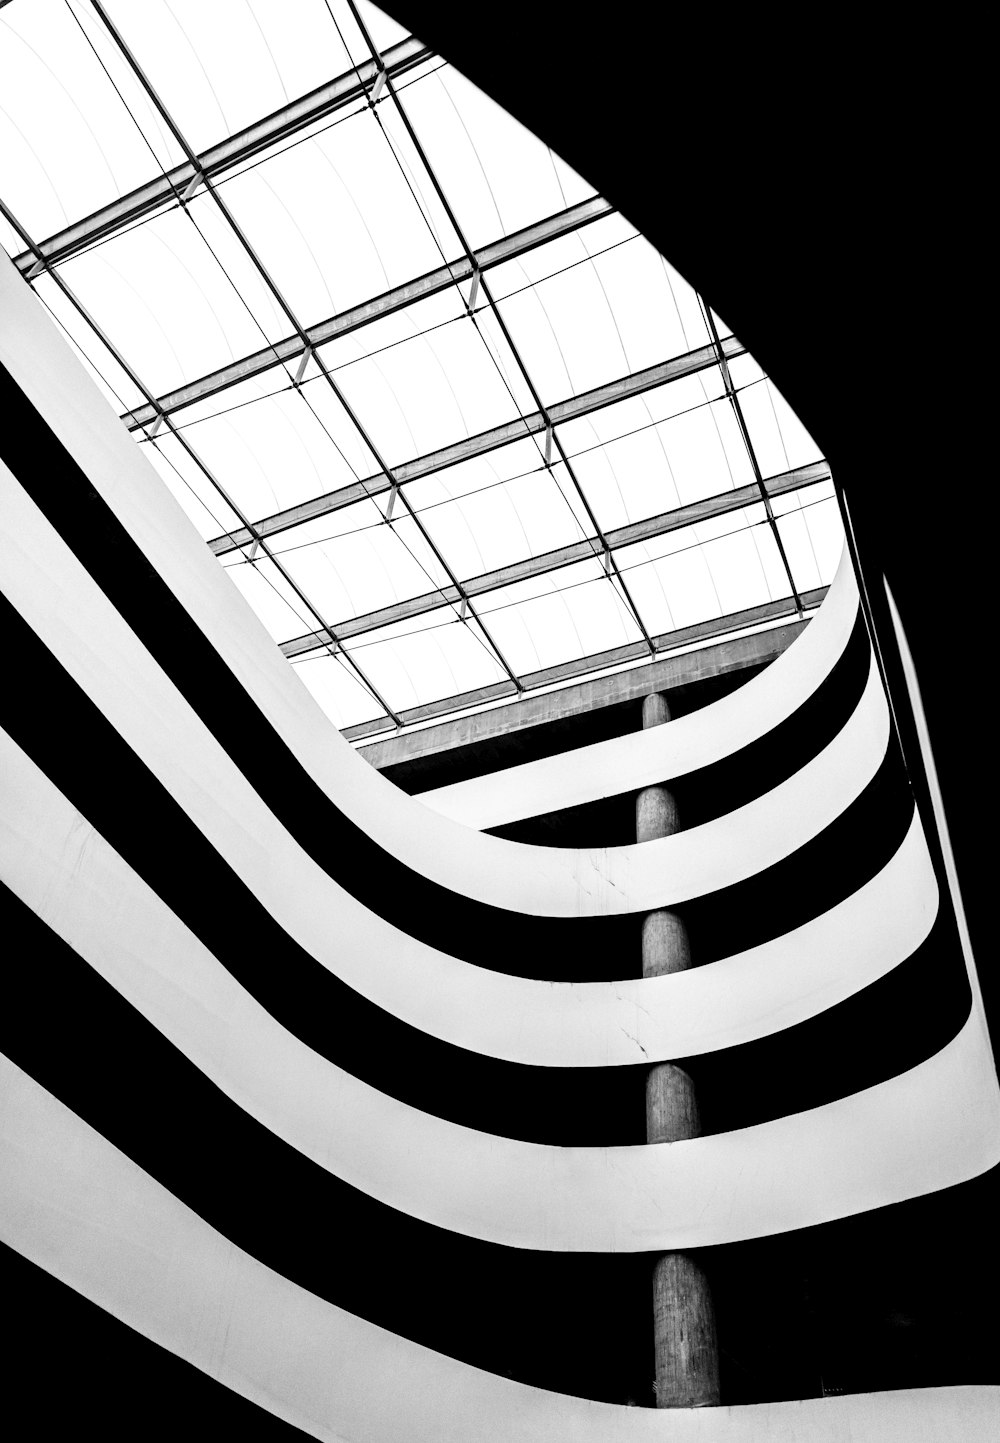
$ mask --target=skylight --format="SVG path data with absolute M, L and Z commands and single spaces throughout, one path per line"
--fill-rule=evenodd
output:
M 834 573 L 842 537 L 830 474 L 814 444 L 754 360 L 684 279 L 582 178 L 448 64 L 364 0 L 147 0 L 14 0 L 0 10 L 0 240 L 67 335 L 159 474 L 334 723 L 358 736 L 512 696 L 588 670 L 634 664 L 680 644 L 815 608 Z

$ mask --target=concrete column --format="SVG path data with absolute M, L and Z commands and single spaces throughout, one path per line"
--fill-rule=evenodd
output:
M 659 1408 L 711 1406 L 719 1403 L 718 1358 L 714 1313 L 707 1280 L 698 1262 L 686 1253 L 666 1253 L 656 1261 L 653 1272 L 653 1297 L 656 1403 Z M 653 1065 L 646 1078 L 646 1132 L 648 1143 L 671 1142 L 699 1136 L 701 1132 L 694 1086 L 688 1073 L 673 1063 Z M 657 910 L 644 917 L 642 932 L 643 977 L 657 976 L 686 969 L 692 964 L 687 931 L 681 918 L 673 911 Z M 668 835 L 680 830 L 676 800 L 668 789 L 656 785 L 639 791 L 636 802 L 636 832 L 639 843 Z M 643 700 L 643 729 L 670 721 L 669 707 L 663 694 L 652 694 Z

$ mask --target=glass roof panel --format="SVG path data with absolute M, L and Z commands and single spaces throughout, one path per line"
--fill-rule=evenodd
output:
M 459 621 L 452 612 L 443 611 L 413 619 L 372 633 L 349 644 L 349 650 L 368 677 L 398 711 L 504 680 L 506 673 L 473 620 Z
M 76 352 L 115 410 L 119 412 L 142 403 L 146 399 L 115 358 L 50 275 L 42 274 L 33 283 L 35 291 L 64 334 L 69 338 Z
M 334 23 L 338 34 L 344 41 L 355 63 L 369 58 L 370 52 L 364 37 L 344 0 L 332 0 L 326 7 L 330 23 Z M 373 44 L 381 52 L 404 37 L 406 33 L 393 18 L 365 0 L 358 0 L 358 9 Z
M 312 520 L 276 534 L 268 539 L 268 547 L 276 557 L 312 547 L 318 543 L 384 528 L 383 512 L 378 504 L 384 497 L 363 500 L 319 516 Z
M 804 465 L 821 458 L 820 450 L 770 380 L 765 379 L 755 384 L 748 386 L 740 393 L 740 403 L 758 462 L 764 475 L 772 475 Z
M 619 592 L 606 575 L 601 561 L 593 560 L 572 565 L 552 574 L 482 595 L 476 603 L 486 625 L 517 674 L 530 672 L 627 643 L 641 642 L 642 634 Z
M 289 574 L 323 615 L 330 624 L 448 585 L 449 578 L 412 521 L 404 516 L 391 522 L 283 552 L 281 560 Z M 295 627 L 282 633 L 281 641 L 301 634 L 305 628 Z
M 338 364 L 334 375 L 350 406 L 389 466 L 398 464 L 519 417 L 519 410 L 471 319 L 458 319 L 459 295 L 454 291 L 436 298 L 438 312 L 450 309 L 457 323 L 407 337 L 373 355 Z M 329 348 L 321 347 L 319 354 L 326 360 Z M 406 321 L 398 317 L 400 330 Z M 338 341 L 341 356 L 345 347 Z
M 731 359 L 728 364 L 733 385 L 737 393 L 741 393 L 744 389 L 757 383 L 764 377 L 764 373 L 758 362 L 747 352 Z
M 613 213 L 589 223 L 580 229 L 546 242 L 513 259 L 490 267 L 488 274 L 491 292 L 497 301 L 556 275 L 591 266 L 591 257 L 621 252 L 627 255 L 642 238 L 621 214 Z
M 581 535 L 581 528 L 554 479 L 544 471 L 467 495 L 458 500 L 437 507 L 422 517 L 437 544 L 448 558 L 461 579 L 469 578 L 576 541 Z
M 843 543 L 843 531 L 836 499 L 831 495 L 821 496 L 819 486 L 799 495 L 782 499 L 799 503 L 778 516 L 777 526 L 799 591 L 830 584 L 836 571 Z M 832 485 L 821 489 L 832 491 Z
M 407 214 L 416 213 L 434 246 L 437 264 L 459 258 L 463 253 L 463 247 L 446 208 L 434 186 L 410 134 L 388 89 L 384 89 L 376 104 L 377 121 L 390 157 L 409 199 Z M 437 84 L 439 70 L 435 69 L 428 73 L 425 81 L 397 92 L 409 112 L 414 99 L 423 95 Z
M 281 390 L 261 397 L 255 388 L 265 383 L 273 384 L 285 374 L 280 368 L 209 399 L 205 404 L 226 409 L 199 420 L 195 406 L 178 414 L 177 423 L 222 484 L 235 495 L 251 520 L 269 516 L 306 499 L 354 483 L 358 475 L 349 463 L 363 464 L 369 474 L 374 468 L 360 446 L 353 428 L 324 382 L 294 390 L 287 382 Z M 330 431 L 325 412 L 337 417 L 338 428 Z M 322 407 L 322 390 L 326 392 L 333 406 Z
M 351 61 L 321 5 L 289 5 L 276 0 L 226 0 L 209 5 L 200 0 L 146 0 L 140 5 L 124 0 L 105 0 L 107 11 L 190 146 L 198 152 L 282 106 L 285 102 L 352 68 Z
M 564 165 L 557 167 L 548 148 L 455 70 L 448 66 L 435 74 L 428 84 L 412 88 L 404 97 L 405 108 L 432 168 L 472 249 L 511 233 L 595 194 L 593 189 Z
M 162 432 L 152 441 L 142 442 L 143 453 L 153 465 L 189 516 L 204 539 L 210 540 L 222 533 L 234 530 L 242 524 L 239 518 L 185 450 L 177 438 L 166 432 Z
M 57 0 L 32 0 L 31 4 L 5 5 L 0 19 L 0 192 L 36 242 L 145 182 L 161 168 L 177 164 L 184 156 L 89 6 Z
M 251 563 L 240 553 L 235 553 L 223 559 L 222 564 L 228 575 L 249 603 L 275 641 L 314 629 L 318 624 L 316 619 L 280 573 L 274 563 L 260 555 Z
M 361 682 L 342 657 L 321 651 L 293 660 L 297 674 L 335 725 L 342 728 L 385 715 L 383 708 L 374 696 Z
M 717 520 L 674 531 L 648 541 L 619 549 L 615 556 L 648 628 L 659 635 L 791 594 L 774 539 L 761 504 Z
M 210 197 L 202 193 L 183 210 L 171 209 L 102 246 L 65 262 L 60 269 L 68 285 L 102 326 L 112 343 L 125 355 L 145 385 L 158 395 L 292 333 L 292 328 Z
M 692 291 L 675 273 L 671 276 L 654 249 L 640 237 L 581 264 L 563 268 L 525 289 L 526 272 L 522 269 L 519 290 L 508 284 L 506 297 L 498 306 L 543 402 L 552 403 L 708 344 L 710 340 Z M 577 244 L 576 259 L 585 252 L 589 231 L 585 229 L 572 238 Z M 506 281 L 512 281 L 520 263 L 510 262 L 503 267 Z
M 574 470 L 605 530 L 754 482 L 753 470 L 729 401 L 694 400 L 692 407 L 656 425 L 650 419 L 656 415 L 655 392 L 648 396 L 634 398 L 557 428 Z M 698 388 L 698 378 L 689 378 L 695 384 L 687 390 L 688 397 Z M 670 392 L 678 382 L 662 389 Z
M 441 254 L 375 116 L 367 109 L 325 130 L 307 142 L 285 150 L 226 183 L 225 199 L 302 324 L 307 326 L 419 276 L 441 264 Z M 445 230 L 449 260 L 462 253 L 457 239 Z
M 407 483 L 406 492 L 412 506 L 420 513 L 446 505 L 454 498 L 481 493 L 512 479 L 536 475 L 544 471 L 542 442 L 535 436 L 520 439 Z
M 133 435 L 207 541 L 264 518 L 280 518 L 262 549 L 250 544 L 219 559 L 277 642 L 356 622 L 345 652 L 299 658 L 300 676 L 341 727 L 486 687 L 510 687 L 506 665 L 528 675 L 626 647 L 625 662 L 645 655 L 644 638 L 791 594 L 790 583 L 761 503 L 670 532 L 652 518 L 755 482 L 755 469 L 711 349 L 710 314 L 722 339 L 730 330 L 621 215 L 609 214 L 560 236 L 561 213 L 594 195 L 590 186 L 440 58 L 433 55 L 370 98 L 356 99 L 240 159 L 214 183 L 247 244 L 205 187 L 105 235 L 95 230 L 59 272 L 144 385 L 158 396 L 184 388 L 169 426 Z M 0 117 L 0 192 L 38 240 L 183 159 L 183 151 L 91 5 L 43 0 L 2 7 L 0 77 L 9 76 Z M 114 0 L 109 11 L 188 142 L 199 151 L 361 65 L 374 74 L 369 44 L 344 0 L 289 7 L 281 0 L 153 0 L 141 7 Z M 773 477 L 819 458 L 817 448 L 750 356 L 728 361 L 760 473 Z M 829 482 L 773 499 L 797 590 L 830 581 L 842 540 L 836 503 Z M 144 396 L 47 273 L 30 282 L 64 327 L 118 412 L 142 406 Z M 473 248 L 536 226 L 512 258 L 424 298 L 415 283 L 448 261 L 468 265 L 436 180 Z M 522 580 L 475 597 L 466 616 L 439 596 L 443 587 L 514 566 Z M 396 24 L 365 2 L 359 10 L 377 52 L 405 37 Z M 295 332 L 345 315 L 352 328 L 305 354 Z M 596 532 L 624 544 L 641 523 L 645 540 L 614 549 L 621 576 L 608 576 Z M 668 383 L 648 370 L 696 353 Z M 578 560 L 549 572 L 537 570 L 566 546 Z M 291 338 L 291 355 L 272 363 L 267 348 Z M 389 490 L 382 466 L 401 469 L 402 492 Z M 23 248 L 6 225 L 0 240 Z

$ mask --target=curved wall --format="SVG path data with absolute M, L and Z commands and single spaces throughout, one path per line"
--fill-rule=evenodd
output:
M 452 1266 L 475 1246 L 531 1264 L 531 1255 L 627 1255 L 726 1244 L 798 1230 L 964 1183 L 1000 1159 L 1000 1096 L 974 975 L 963 967 L 919 820 L 905 785 L 880 674 L 858 623 L 858 593 L 846 560 L 820 614 L 781 659 L 733 696 L 662 728 L 412 800 L 376 774 L 331 728 L 211 558 L 12 269 L 2 266 L 0 297 L 10 320 L 0 354 L 27 461 L 3 438 L 0 478 L 7 527 L 0 545 L 0 589 L 11 648 L 29 690 L 5 700 L 0 879 L 61 952 L 95 1037 L 137 1058 L 115 1087 L 68 1083 L 44 1026 L 45 946 L 10 1006 L 2 1078 L 3 1240 L 143 1333 L 316 1437 L 551 1437 L 824 1437 L 841 1424 L 861 1439 L 985 1419 L 997 1401 L 991 1390 L 929 1392 L 923 1410 L 877 1396 L 652 1416 L 559 1396 L 480 1372 L 336 1307 L 336 1271 L 306 1217 L 356 1220 L 347 1248 L 409 1232 Z M 586 1146 L 520 1137 L 516 1114 L 578 1077 L 594 1090 L 638 1079 L 649 1060 L 698 1059 L 708 1078 L 734 1079 L 750 1049 L 764 1071 L 791 1055 L 802 1073 L 763 1119 L 673 1144 Z M 577 850 L 524 846 L 473 830 L 725 766 L 744 771 L 797 727 L 796 766 L 688 831 L 638 846 Z M 585 933 L 608 940 L 653 907 L 726 910 L 742 944 L 685 974 L 594 982 L 541 980 L 535 947 L 571 956 Z M 245 1177 L 267 1158 L 300 1189 L 273 1209 L 235 1195 L 210 1152 L 230 1108 Z M 403 1047 L 416 1075 L 423 1059 L 457 1090 L 488 1062 L 506 1102 L 484 1110 L 479 1127 L 453 1116 L 442 1084 L 432 1105 L 398 1058 Z M 146 1129 L 138 1057 L 151 1026 L 150 1067 L 186 1101 L 172 1140 Z M 819 858 L 850 883 L 774 904 Z M 859 1052 L 860 1086 L 844 1066 L 810 1106 L 809 1052 L 815 1077 L 840 1047 Z M 222 1209 L 277 1263 L 275 1271 L 201 1216 Z M 141 807 L 150 827 L 193 840 L 190 855 L 148 850 Z M 773 916 L 761 942 L 736 903 L 752 893 Z M 176 1162 L 183 1139 L 205 1155 L 202 1179 Z M 201 863 L 223 913 L 209 928 Z M 62 754 L 43 714 L 54 705 L 66 731 Z M 35 1068 L 76 1095 L 55 1096 L 29 1074 Z M 525 948 L 525 976 L 507 975 L 504 958 Z M 352 1369 L 331 1374 L 330 1352 L 351 1357 Z M 152 1161 L 140 1167 L 100 1132 Z M 94 753 L 70 754 L 75 737 L 94 741 Z M 339 1009 L 359 1025 L 348 1045 Z

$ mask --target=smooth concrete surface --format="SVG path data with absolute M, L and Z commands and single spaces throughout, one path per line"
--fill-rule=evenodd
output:
M 688 932 L 677 912 L 661 909 L 647 914 L 643 919 L 641 936 L 642 976 L 647 979 L 666 976 L 686 971 L 692 964 Z
M 0 257 L 0 303 L 7 321 L 0 342 L 0 358 L 161 576 L 268 719 L 329 797 L 376 841 L 413 870 L 459 893 L 534 915 L 588 915 L 633 908 L 644 911 L 675 899 L 651 896 L 595 853 L 561 853 L 558 865 L 552 863 L 554 849 L 531 847 L 475 834 L 403 794 L 355 753 L 324 715 L 211 554 L 14 267 Z M 758 707 L 779 716 L 798 663 L 771 676 L 784 657 L 756 679 Z M 746 743 L 743 703 L 727 712 L 728 751 Z M 808 645 L 821 622 L 825 606 L 787 656 Z M 709 706 L 700 715 L 699 727 L 712 726 Z M 721 885 L 710 879 L 706 890 Z
M 679 830 L 679 819 L 676 801 L 672 793 L 662 786 L 656 785 L 641 789 L 636 798 L 636 843 L 643 843 L 672 835 Z
M 318 956 L 329 943 L 326 917 L 310 939 L 301 934 L 305 917 L 321 901 L 337 907 L 346 893 L 318 867 L 280 823 L 5 466 L 0 463 L 0 500 L 7 526 L 0 540 L 0 587 L 65 668 L 277 918 Z M 511 843 L 437 818 L 420 845 L 425 856 L 439 848 L 442 874 L 451 870 L 456 889 L 485 903 L 531 916 L 595 916 L 643 912 L 722 889 L 781 861 L 829 825 L 867 785 L 884 757 L 889 733 L 889 715 L 877 670 L 872 665 L 864 694 L 841 732 L 799 771 L 763 796 L 726 815 L 679 834 L 640 845 L 575 850 Z M 401 855 L 391 838 L 391 815 L 430 819 L 434 815 L 380 777 L 341 740 L 323 716 L 326 734 L 378 789 L 365 828 L 396 856 Z M 379 812 L 386 826 L 371 828 Z
M 618 1065 L 714 1050 L 792 1025 L 856 991 L 909 955 L 926 935 L 936 911 L 936 888 L 922 836 L 914 830 L 895 860 L 851 898 L 792 933 L 684 976 L 589 985 L 542 982 L 494 973 L 427 947 L 364 908 L 299 849 L 154 666 L 111 607 L 94 611 L 58 609 L 39 620 L 71 669 L 77 669 L 91 622 L 108 627 L 98 634 L 106 659 L 97 698 L 217 848 L 292 936 L 325 967 L 385 1010 L 440 1038 L 489 1055 L 544 1065 Z M 0 573 L 11 535 L 0 532 Z M 131 644 L 117 649 L 119 634 Z
M 707 1279 L 698 1261 L 689 1254 L 673 1252 L 658 1258 L 653 1269 L 653 1303 L 655 1346 L 655 1392 L 657 1409 L 716 1408 L 720 1399 L 718 1345 L 714 1311 Z
M 985 1171 L 1000 1158 L 1000 1092 L 978 1003 L 957 1038 L 930 1059 L 893 1079 L 831 1103 L 746 1129 L 666 1144 L 594 1148 L 543 1146 L 487 1134 L 437 1118 L 377 1091 L 310 1050 L 266 1013 L 18 750 L 8 742 L 1 769 L 5 782 L 0 867 L 5 883 L 237 1104 L 313 1161 L 370 1196 L 442 1228 L 506 1245 L 537 1250 L 617 1252 L 696 1248 L 795 1229 L 950 1186 Z
M 667 1062 L 654 1065 L 649 1070 L 646 1081 L 646 1130 L 647 1144 L 670 1143 L 701 1136 L 701 1126 L 694 1084 L 688 1072 L 676 1064 Z
M 716 1409 L 652 1410 L 597 1403 L 541 1390 L 481 1371 L 394 1335 L 329 1304 L 259 1263 L 206 1223 L 5 1058 L 0 1058 L 0 1235 L 5 1243 L 139 1332 L 323 1443 L 581 1443 L 938 1443 L 994 1443 L 1000 1421 L 1000 1388 L 975 1386 L 886 1392 Z
M 652 728 L 420 793 L 417 800 L 441 814 L 478 829 L 494 827 L 676 778 L 707 765 L 758 739 L 790 716 L 816 689 L 843 653 L 857 614 L 858 592 L 846 550 L 827 598 L 802 635 L 767 667 L 735 692 L 703 708 L 672 721 L 668 729 Z
M 688 1253 L 670 1252 L 657 1259 L 652 1269 L 653 1341 L 656 1407 L 662 1409 L 716 1406 L 720 1402 L 718 1350 L 714 1308 L 709 1284 L 701 1265 Z M 687 1070 L 673 1063 L 659 1062 L 650 1067 L 645 1080 L 646 1144 L 668 1144 L 698 1138 L 702 1132 L 694 1082 Z M 658 910 L 644 918 L 641 941 L 643 977 L 679 975 L 692 965 L 690 942 L 684 920 L 672 911 Z M 662 785 L 641 790 L 636 797 L 636 836 L 639 843 L 674 834 L 682 825 L 675 795 Z M 643 732 L 664 726 L 671 721 L 670 703 L 663 693 L 653 693 L 644 698 L 641 717 Z
M 358 753 L 381 772 L 390 766 L 492 740 L 642 697 L 654 686 L 669 689 L 773 662 L 806 629 L 813 617 L 784 622 L 731 638 L 689 645 L 645 665 L 635 665 L 610 674 L 579 680 L 460 716 L 450 717 L 357 745 Z M 344 728 L 342 734 L 354 741 L 353 728 Z

